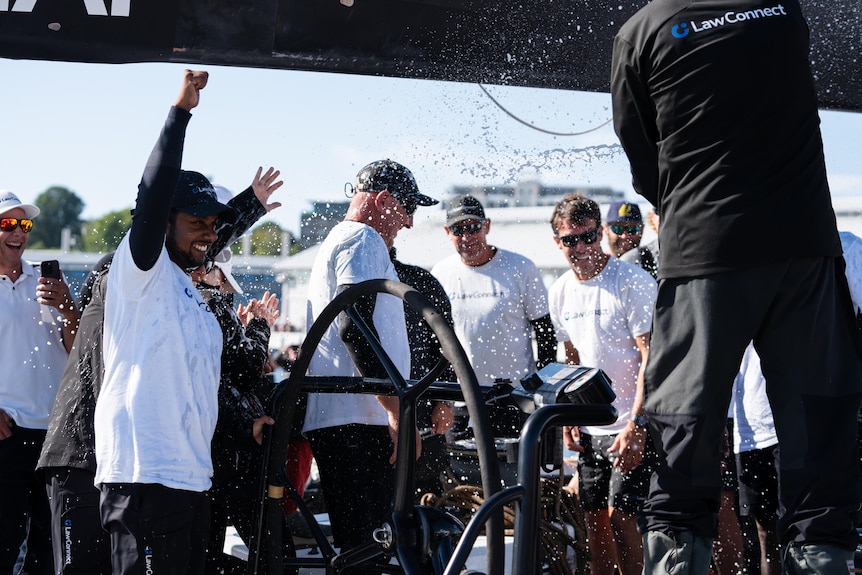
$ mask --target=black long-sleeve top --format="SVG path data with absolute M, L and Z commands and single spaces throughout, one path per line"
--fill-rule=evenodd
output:
M 615 129 L 630 160 L 635 190 L 657 207 L 661 215 L 660 240 L 662 247 L 661 278 L 699 276 L 762 265 L 792 258 L 840 255 L 841 249 L 827 183 L 815 89 L 808 63 L 808 29 L 797 0 L 653 0 L 624 24 L 614 40 L 611 86 Z
M 261 399 L 258 395 L 263 381 L 263 372 L 268 356 L 269 326 L 265 319 L 255 318 L 244 327 L 233 305 L 232 298 L 227 294 L 220 293 L 217 288 L 198 288 L 220 324 L 224 337 L 224 343 L 221 361 L 221 377 L 218 394 L 218 418 L 213 440 L 214 481 L 218 482 L 221 478 L 232 475 L 236 461 L 235 452 L 256 448 L 252 432 L 254 420 L 265 415 Z

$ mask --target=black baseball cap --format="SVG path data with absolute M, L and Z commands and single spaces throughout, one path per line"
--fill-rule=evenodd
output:
M 450 228 L 462 221 L 478 219 L 483 221 L 486 219 L 484 209 L 480 201 L 471 195 L 460 195 L 453 198 L 448 204 L 446 214 L 446 226 Z
M 355 191 L 374 193 L 386 190 L 406 206 L 411 203 L 421 206 L 430 206 L 440 203 L 436 200 L 420 193 L 418 186 L 412 173 L 405 166 L 388 159 L 373 162 L 363 167 L 358 173 L 356 177 L 357 182 L 355 187 Z
M 207 178 L 198 172 L 182 170 L 174 194 L 172 208 L 174 210 L 193 215 L 203 217 L 218 214 L 224 221 L 233 222 L 236 218 L 236 213 L 233 208 L 219 201 L 215 188 Z

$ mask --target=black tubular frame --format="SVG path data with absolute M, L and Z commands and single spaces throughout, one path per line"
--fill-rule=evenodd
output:
M 319 391 L 344 392 L 345 378 L 336 378 L 336 385 L 328 385 L 325 379 L 306 376 L 311 359 L 325 332 L 342 311 L 346 311 L 360 328 L 384 366 L 391 381 L 363 380 L 364 385 L 351 386 L 350 392 L 398 395 L 400 402 L 400 419 L 397 452 L 395 496 L 392 527 L 395 554 L 408 575 L 418 575 L 418 561 L 411 549 L 414 538 L 412 480 L 415 455 L 415 401 L 432 383 L 448 362 L 453 366 L 473 425 L 484 493 L 490 498 L 502 488 L 493 434 L 482 391 L 468 358 L 452 329 L 427 298 L 406 284 L 389 280 L 369 280 L 355 285 L 339 294 L 325 307 L 308 331 L 289 378 L 277 387 L 272 397 L 272 415 L 276 422 L 265 435 L 260 507 L 256 511 L 255 529 L 250 538 L 247 574 L 256 575 L 265 552 L 268 575 L 283 575 L 285 559 L 282 555 L 283 525 L 282 498 L 286 481 L 284 468 L 296 403 L 301 390 L 313 389 Z M 348 311 L 361 296 L 376 293 L 394 295 L 419 311 L 440 342 L 442 357 L 437 366 L 417 382 L 407 382 L 398 372 L 377 338 L 353 311 Z M 502 575 L 505 565 L 503 515 L 502 508 L 488 513 L 486 533 L 488 537 L 487 568 L 489 575 Z M 333 549 L 324 541 L 320 548 L 325 559 L 303 563 L 310 566 L 325 567 L 328 573 L 339 573 L 342 569 L 383 553 L 383 549 L 357 548 L 335 556 Z M 307 380 L 319 380 L 308 385 Z

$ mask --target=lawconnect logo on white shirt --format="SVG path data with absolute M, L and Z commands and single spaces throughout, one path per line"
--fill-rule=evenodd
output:
M 672 27 L 672 35 L 677 38 L 685 38 L 691 33 L 697 33 L 725 26 L 768 17 L 783 16 L 788 16 L 782 4 L 779 4 L 773 7 L 756 9 L 742 12 L 729 11 L 718 17 L 702 20 L 699 22 L 694 21 L 678 23 Z

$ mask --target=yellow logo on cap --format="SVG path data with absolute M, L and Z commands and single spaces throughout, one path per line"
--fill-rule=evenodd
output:
M 633 206 L 630 204 L 622 204 L 618 210 L 618 217 L 631 217 L 633 210 Z

